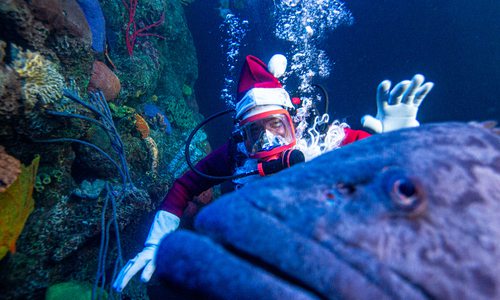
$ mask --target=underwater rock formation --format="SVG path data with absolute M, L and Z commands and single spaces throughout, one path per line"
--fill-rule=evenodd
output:
M 92 73 L 88 87 L 88 91 L 96 91 L 101 90 L 108 101 L 112 101 L 118 97 L 121 87 L 120 81 L 116 75 L 102 62 L 96 60 L 93 64 Z
M 91 34 L 85 17 L 75 0 L 37 0 L 33 1 L 13 0 L 0 2 L 0 37 L 4 41 L 12 42 L 24 48 L 35 50 L 57 63 L 61 63 L 64 67 L 62 70 L 64 74 L 70 74 L 78 81 L 82 81 L 90 74 L 91 64 L 93 60 L 91 46 Z
M 12 156 L 7 153 L 6 152 L 4 147 L 0 145 L 0 193 L 5 191 L 17 178 L 21 171 L 21 164 L 19 160 Z
M 123 257 L 138 251 L 148 229 L 140 227 L 151 222 L 145 220 L 156 209 L 175 177 L 188 168 L 182 156 L 185 138 L 201 117 L 196 110 L 196 99 L 192 89 L 197 76 L 196 54 L 191 36 L 186 24 L 182 6 L 178 1 L 141 1 L 136 10 L 137 20 L 148 20 L 165 12 L 163 25 L 151 29 L 151 33 L 159 34 L 167 39 L 140 37 L 136 40 L 133 58 L 128 55 L 124 29 L 124 8 L 121 1 L 100 1 L 107 27 L 94 26 L 88 14 L 84 14 L 78 3 L 99 5 L 98 1 L 52 0 L 9 0 L 0 2 L 0 130 L 2 145 L 13 159 L 27 165 L 39 154 L 40 164 L 32 185 L 23 187 L 19 194 L 33 191 L 34 209 L 17 210 L 22 218 L 11 220 L 13 231 L 1 237 L 0 299 L 42 299 L 47 288 L 57 283 L 72 280 L 93 284 L 98 270 L 103 278 L 110 278 L 118 255 L 117 232 L 122 232 Z M 101 90 L 112 101 L 99 106 L 109 112 L 105 126 L 84 106 L 76 104 L 63 91 L 68 89 L 88 104 L 95 100 L 85 94 L 88 88 Z M 138 130 L 135 116 L 142 112 L 144 104 L 153 101 L 161 113 L 146 119 L 144 124 L 151 126 L 146 137 Z M 107 54 L 93 51 L 91 29 L 114 36 Z M 115 165 L 90 145 L 98 147 L 113 160 L 129 164 L 128 184 L 123 187 Z M 206 135 L 200 134 L 193 144 L 193 159 L 199 159 L 209 151 Z M 145 286 L 132 282 L 125 296 L 145 294 Z M 108 258 L 102 259 L 99 251 L 103 235 L 107 238 Z M 0 171 L 1 189 L 11 183 L 13 176 Z M 103 229 L 102 218 L 108 220 L 115 215 L 116 228 Z M 112 129 L 115 138 L 120 138 L 122 143 L 111 142 L 108 132 Z M 104 48 L 104 35 L 98 35 L 99 48 Z M 114 211 L 107 202 L 116 197 Z M 112 73 L 102 61 L 114 66 Z M 104 23 L 102 18 L 97 18 L 97 25 Z M 176 122 L 170 125 L 174 113 Z M 16 253 L 9 253 L 16 245 Z M 88 144 L 77 143 L 77 139 Z
M 39 52 L 26 50 L 12 43 L 8 46 L 9 63 L 0 60 L 0 79 L 5 77 L 6 81 L 0 81 L 0 99 L 4 100 L 0 103 L 0 135 L 6 146 L 10 144 L 17 144 L 16 139 L 19 135 L 34 136 L 47 133 L 62 125 L 51 122 L 44 112 L 45 109 L 67 109 L 66 105 L 62 95 L 62 90 L 66 84 L 65 78 L 60 71 L 60 66 L 43 55 Z
M 152 23 L 166 11 L 162 25 L 150 29 L 147 31 L 156 36 L 138 36 L 134 41 L 133 56 L 129 56 L 125 37 L 127 33 L 124 29 L 130 20 L 128 10 L 121 1 L 102 3 L 102 9 L 106 17 L 106 24 L 109 35 L 121 37 L 115 42 L 116 38 L 111 39 L 109 51 L 116 67 L 116 75 L 120 78 L 122 89 L 121 96 L 127 98 L 127 105 L 135 107 L 144 103 L 146 99 L 154 95 L 158 95 L 158 100 L 155 104 L 164 112 L 171 101 L 175 103 L 182 102 L 190 103 L 189 107 L 194 109 L 196 101 L 194 95 L 185 96 L 182 91 L 184 85 L 192 88 L 198 75 L 196 53 L 190 32 L 185 21 L 184 12 L 181 4 L 177 1 L 149 1 L 140 2 L 136 9 L 134 17 L 137 22 L 138 30 Z M 155 38 L 162 35 L 165 39 Z M 135 1 L 124 1 L 128 4 Z
M 19 99 L 22 92 L 21 89 L 21 82 L 19 74 L 16 73 L 14 69 L 10 67 L 5 65 L 4 61 L 6 53 L 5 53 L 7 45 L 5 41 L 0 40 L 0 101 L 3 105 L 0 105 L 0 117 L 5 121 L 10 121 L 14 118 L 20 115 L 20 110 L 21 104 Z M 0 130 L 0 136 L 2 133 Z
M 202 210 L 195 221 L 196 232 L 178 231 L 168 236 L 162 241 L 157 258 L 157 269 L 161 279 L 191 292 L 212 299 L 281 299 L 285 296 L 295 299 L 498 299 L 500 295 L 500 247 L 500 147 L 500 137 L 487 128 L 460 123 L 429 124 L 429 125 L 377 135 L 323 155 L 313 160 L 252 183 L 233 193 L 224 196 Z
M 32 0 L 29 4 L 32 13 L 36 19 L 42 21 L 44 25 L 46 25 L 50 31 L 55 32 L 60 36 L 66 34 L 76 38 L 82 42 L 88 44 L 93 37 L 93 33 L 89 29 L 89 25 L 84 14 L 77 3 L 77 1 L 71 0 Z

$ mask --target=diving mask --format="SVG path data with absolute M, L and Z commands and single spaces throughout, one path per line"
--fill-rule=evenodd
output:
M 245 138 L 244 144 L 248 154 L 253 158 L 262 158 L 274 155 L 282 152 L 294 146 L 296 142 L 293 124 L 287 110 L 283 109 L 279 109 L 256 114 L 240 122 L 241 129 Z

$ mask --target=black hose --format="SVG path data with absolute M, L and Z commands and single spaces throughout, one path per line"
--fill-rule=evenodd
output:
M 210 116 L 197 125 L 193 130 L 189 136 L 186 141 L 185 150 L 185 158 L 188 165 L 193 171 L 200 176 L 213 180 L 221 180 L 223 181 L 228 180 L 232 180 L 251 175 L 255 175 L 258 174 L 258 170 L 253 171 L 246 173 L 236 175 L 224 176 L 215 176 L 206 174 L 195 168 L 191 161 L 190 152 L 190 148 L 191 142 L 196 133 L 206 124 L 212 120 L 221 116 L 235 111 L 234 109 L 230 109 L 223 111 Z
M 316 87 L 320 89 L 323 95 L 324 101 L 325 99 L 324 113 L 328 113 L 329 109 L 329 98 L 328 94 L 326 90 L 322 85 L 318 84 L 313 84 L 312 86 Z

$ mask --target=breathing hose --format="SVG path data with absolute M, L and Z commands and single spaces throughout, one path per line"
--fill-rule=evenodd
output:
M 329 98 L 328 94 L 326 90 L 322 85 L 318 84 L 312 84 L 312 86 L 317 87 L 322 92 L 324 100 L 325 100 L 324 113 L 328 113 L 329 109 Z
M 188 137 L 186 141 L 185 150 L 185 158 L 187 163 L 191 170 L 200 176 L 213 180 L 232 180 L 252 175 L 256 175 L 259 174 L 257 170 L 249 172 L 236 175 L 224 176 L 217 176 L 206 174 L 197 169 L 196 168 L 191 161 L 190 152 L 190 146 L 193 138 L 200 129 L 206 124 L 214 119 L 226 114 L 236 111 L 233 109 L 229 109 L 212 115 L 207 118 L 200 123 L 196 126 Z

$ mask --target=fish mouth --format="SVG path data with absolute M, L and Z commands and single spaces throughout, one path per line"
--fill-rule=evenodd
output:
M 161 278 L 189 290 L 194 290 L 215 299 L 245 298 L 250 299 L 283 299 L 289 297 L 296 299 L 430 299 L 434 298 L 426 290 L 406 277 L 380 262 L 367 251 L 356 247 L 336 235 L 326 243 L 300 233 L 289 224 L 285 224 L 278 216 L 251 205 L 245 208 L 242 215 L 240 202 L 237 211 L 225 207 L 224 218 L 217 218 L 211 213 L 205 213 L 197 219 L 196 227 L 198 232 L 179 231 L 168 236 L 163 241 L 157 258 L 158 272 Z

